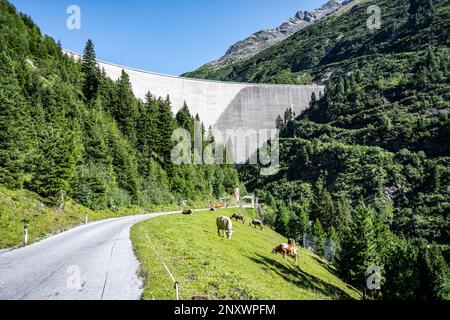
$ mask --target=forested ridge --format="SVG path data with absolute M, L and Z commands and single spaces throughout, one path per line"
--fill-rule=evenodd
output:
M 323 255 L 325 242 L 330 238 L 337 246 L 335 263 L 342 278 L 375 298 L 396 299 L 450 299 L 450 145 L 449 141 L 450 75 L 449 71 L 450 57 L 448 31 L 450 8 L 448 1 L 370 1 L 382 9 L 382 26 L 380 30 L 365 30 L 369 2 L 358 2 L 352 9 L 303 30 L 287 40 L 249 60 L 233 67 L 231 78 L 239 80 L 288 83 L 302 77 L 323 81 L 327 88 L 321 97 L 313 96 L 310 110 L 297 116 L 290 110 L 278 118 L 277 125 L 281 132 L 281 170 L 277 175 L 269 177 L 258 176 L 259 167 L 247 165 L 241 172 L 240 177 L 250 191 L 255 191 L 266 204 L 265 220 L 283 234 L 301 239 L 304 233 L 314 234 L 317 252 Z M 381 291 L 376 294 L 366 289 L 367 269 L 371 266 L 380 266 L 382 276 Z M 316 42 L 306 51 L 303 43 Z M 292 59 L 298 62 L 297 71 L 293 70 Z M 321 46 L 329 41 L 331 46 Z
M 221 197 L 239 183 L 236 170 L 233 166 L 211 165 L 207 166 L 173 165 L 170 159 L 173 144 L 171 137 L 174 130 L 181 127 L 193 131 L 195 116 L 190 114 L 187 105 L 174 115 L 169 97 L 155 97 L 149 92 L 144 102 L 134 96 L 128 75 L 124 71 L 117 81 L 110 80 L 96 64 L 94 43 L 88 40 L 82 61 L 76 61 L 62 53 L 60 44 L 42 34 L 29 16 L 18 12 L 7 0 L 0 0 L 0 184 L 12 189 L 28 189 L 40 195 L 48 205 L 62 208 L 69 198 L 91 209 L 122 208 L 133 206 L 146 207 L 165 204 L 179 204 L 183 200 L 203 200 Z

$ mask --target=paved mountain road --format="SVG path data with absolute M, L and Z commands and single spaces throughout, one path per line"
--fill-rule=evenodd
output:
M 130 228 L 136 223 L 164 215 L 173 214 L 178 212 L 166 212 L 117 218 L 100 221 L 81 226 L 29 246 L 11 251 L 0 252 L 0 300 L 137 300 L 141 296 L 143 284 L 138 275 L 140 265 L 134 254 L 130 238 Z

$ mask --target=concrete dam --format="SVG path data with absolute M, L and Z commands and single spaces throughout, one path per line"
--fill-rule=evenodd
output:
M 119 78 L 123 69 L 129 75 L 135 95 L 142 100 L 148 92 L 158 97 L 165 97 L 169 95 L 172 105 L 173 111 L 177 112 L 186 102 L 192 115 L 198 114 L 207 128 L 211 127 L 224 133 L 227 129 L 236 130 L 246 130 L 276 129 L 275 121 L 278 115 L 283 115 L 286 110 L 290 108 L 298 115 L 309 107 L 312 93 L 315 92 L 317 96 L 324 90 L 324 86 L 310 85 L 282 85 L 260 84 L 215 81 L 194 79 L 160 74 L 130 68 L 98 60 L 99 67 L 104 69 L 107 75 L 114 80 Z M 65 53 L 79 60 L 81 55 L 66 50 Z

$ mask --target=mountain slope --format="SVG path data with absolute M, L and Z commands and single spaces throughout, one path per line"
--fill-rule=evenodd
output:
M 391 1 L 375 1 L 357 0 L 348 4 L 329 17 L 313 25 L 306 27 L 282 42 L 250 58 L 208 73 L 209 79 L 251 82 L 301 84 L 309 83 L 313 81 L 321 83 L 330 76 L 337 75 L 346 69 L 345 64 L 351 59 L 370 57 L 377 54 L 401 52 L 412 52 L 420 50 L 430 45 L 443 46 L 448 45 L 448 11 L 445 5 L 446 1 L 437 0 L 433 2 L 436 9 L 433 16 L 429 19 L 415 25 L 414 19 L 421 19 L 421 12 L 417 12 L 412 15 L 408 13 L 410 9 L 410 1 L 405 0 Z M 381 30 L 368 30 L 367 21 L 370 16 L 366 10 L 371 5 L 378 5 L 381 10 L 382 26 Z M 339 67 L 344 64 L 343 68 Z
M 448 34 L 450 19 L 449 1 L 429 0 L 391 1 L 358 1 L 353 8 L 304 29 L 285 41 L 228 70 L 223 69 L 221 76 L 235 80 L 298 83 L 306 80 L 327 83 L 323 97 L 314 97 L 310 109 L 296 118 L 288 112 L 279 120 L 281 169 L 276 176 L 257 177 L 260 168 L 248 165 L 240 173 L 241 180 L 267 204 L 268 219 L 281 234 L 302 236 L 304 230 L 313 234 L 315 230 L 301 221 L 313 221 L 315 226 L 323 226 L 327 235 L 339 244 L 337 267 L 341 277 L 358 288 L 365 288 L 364 273 L 370 265 L 380 266 L 383 278 L 381 294 L 385 299 L 425 299 L 438 300 L 450 298 L 450 144 L 448 138 L 450 134 L 450 44 Z M 381 6 L 383 23 L 381 30 L 369 31 L 366 26 L 368 4 Z
M 234 223 L 233 228 L 234 232 L 232 240 L 226 240 L 218 236 L 215 221 L 218 215 L 232 215 L 236 210 L 228 209 L 213 213 L 208 212 L 196 213 L 192 216 L 168 216 L 139 224 L 132 229 L 132 240 L 138 257 L 141 261 L 144 275 L 148 275 L 143 298 L 148 300 L 157 299 L 174 299 L 175 294 L 171 280 L 154 250 L 156 248 L 180 285 L 180 299 L 231 299 L 235 300 L 262 299 L 288 300 L 301 299 L 359 299 L 361 294 L 334 276 L 335 269 L 325 261 L 306 250 L 300 248 L 299 267 L 295 266 L 291 260 L 285 261 L 282 256 L 271 255 L 271 250 L 286 239 L 268 228 L 261 231 L 250 227 L 246 224 Z M 252 209 L 245 212 L 249 221 L 253 214 Z
M 306 11 L 298 11 L 295 16 L 289 19 L 277 28 L 260 31 L 255 33 L 249 37 L 231 46 L 223 57 L 216 61 L 211 62 L 203 66 L 196 71 L 184 74 L 184 76 L 196 78 L 208 78 L 210 73 L 233 64 L 249 58 L 253 56 L 267 48 L 272 46 L 291 36 L 300 30 L 319 21 L 342 7 L 342 0 L 331 0 L 320 7 L 310 12 Z

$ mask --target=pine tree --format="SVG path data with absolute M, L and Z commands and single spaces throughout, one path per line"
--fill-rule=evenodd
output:
M 98 93 L 100 82 L 100 71 L 96 59 L 95 49 L 92 40 L 88 40 L 84 50 L 83 58 L 82 63 L 82 71 L 84 76 L 83 83 L 83 91 L 86 102 L 90 103 L 96 99 Z
M 341 238 L 341 243 L 338 254 L 337 262 L 339 273 L 345 280 L 359 288 L 365 292 L 366 288 L 367 278 L 366 273 L 368 268 L 372 266 L 380 266 L 380 258 L 377 251 L 373 221 L 374 210 L 371 209 L 361 204 L 355 209 L 351 226 L 346 230 Z
M 325 252 L 325 248 L 326 234 L 322 226 L 321 222 L 317 219 L 314 223 L 313 226 L 313 235 L 315 239 L 315 251 L 318 255 L 323 256 L 324 256 Z
M 419 272 L 417 266 L 417 262 L 419 251 L 416 244 L 405 239 L 395 237 L 394 235 L 391 235 L 390 244 L 387 249 L 387 253 L 383 256 L 383 261 L 385 272 L 382 288 L 383 298 L 387 300 L 418 300 L 417 293 L 419 286 Z
M 289 236 L 294 238 L 298 240 L 302 239 L 304 234 L 308 232 L 309 224 L 309 218 L 308 213 L 304 205 L 300 206 L 294 205 L 294 208 L 290 208 L 294 212 L 291 217 L 288 227 Z
M 133 146 L 137 141 L 136 124 L 138 116 L 138 111 L 137 102 L 134 96 L 130 79 L 127 73 L 123 69 L 121 76 L 117 82 L 117 94 L 116 99 L 114 105 L 114 117 L 117 122 L 120 129 L 123 135 L 127 137 Z
M 195 122 L 200 123 L 201 123 L 202 132 L 202 136 L 205 137 L 206 133 L 206 129 L 204 123 L 202 122 L 200 117 L 198 113 L 197 113 L 194 119 L 195 119 Z
M 31 188 L 36 192 L 47 199 L 54 205 L 63 205 L 64 200 L 70 191 L 71 184 L 76 174 L 76 168 L 81 156 L 81 150 L 78 130 L 72 131 L 69 127 L 48 124 L 46 129 L 41 134 L 39 152 L 36 161 L 36 167 L 33 178 L 31 182 Z
M 316 183 L 314 197 L 312 205 L 312 214 L 313 218 L 319 219 L 322 223 L 325 229 L 328 229 L 338 223 L 335 223 L 335 214 L 336 212 L 333 200 L 330 193 L 326 190 L 325 185 L 324 179 L 323 175 Z
M 418 299 L 423 300 L 430 300 L 434 301 L 445 300 L 450 297 L 450 270 L 445 260 L 439 247 L 435 244 L 428 244 L 424 241 L 420 242 L 418 260 L 419 278 Z
M 174 145 L 171 139 L 173 133 L 176 128 L 176 124 L 171 108 L 171 104 L 169 98 L 165 100 L 158 99 L 158 113 L 156 122 L 157 124 L 159 141 L 158 150 L 159 155 L 162 161 L 161 162 L 164 167 L 170 166 L 171 162 L 171 153 Z
M 291 213 L 283 201 L 277 201 L 276 205 L 276 209 L 277 213 L 275 224 L 276 230 L 277 230 L 281 233 L 290 236 L 294 236 L 289 234 L 290 225 L 291 219 L 292 218 Z
M 309 228 L 309 221 L 310 223 L 309 215 L 307 209 L 302 207 L 300 211 L 298 216 L 299 216 L 300 231 L 302 235 L 310 231 Z
M 158 147 L 160 143 L 160 139 L 157 124 L 158 126 L 159 107 L 157 99 L 148 92 L 145 98 L 145 107 L 144 118 L 140 122 L 144 128 L 139 129 L 139 134 L 142 134 L 143 136 L 149 152 L 148 156 L 155 158 L 155 156 L 158 151 Z
M 28 135 L 27 116 L 25 110 L 25 102 L 22 97 L 20 88 L 16 78 L 12 62 L 4 53 L 0 53 L 0 182 L 11 188 L 18 188 L 22 187 L 24 176 L 25 154 L 28 149 Z
M 131 198 L 126 204 L 130 205 L 134 202 L 139 201 L 141 188 L 140 190 L 141 183 L 135 149 L 130 145 L 129 141 L 119 134 L 116 127 L 116 130 L 112 130 L 110 139 L 113 158 L 113 165 L 116 173 L 118 188 L 125 190 Z
M 146 178 L 148 183 L 152 185 L 153 177 L 150 176 L 155 172 L 156 164 L 154 160 L 158 158 L 158 147 L 160 139 L 159 139 L 157 126 L 158 108 L 157 100 L 148 91 L 144 103 L 138 103 L 139 109 L 139 115 L 137 123 L 137 148 L 140 154 L 139 157 L 139 168 L 142 176 Z
M 183 105 L 183 106 L 177 113 L 175 117 L 177 122 L 178 126 L 187 130 L 191 133 L 192 137 L 194 133 L 194 120 L 192 116 L 186 103 L 185 101 Z
M 116 99 L 116 86 L 114 81 L 107 76 L 104 68 L 100 71 L 99 82 L 99 86 L 96 104 L 98 108 L 107 111 L 112 115 L 114 110 L 113 105 Z

